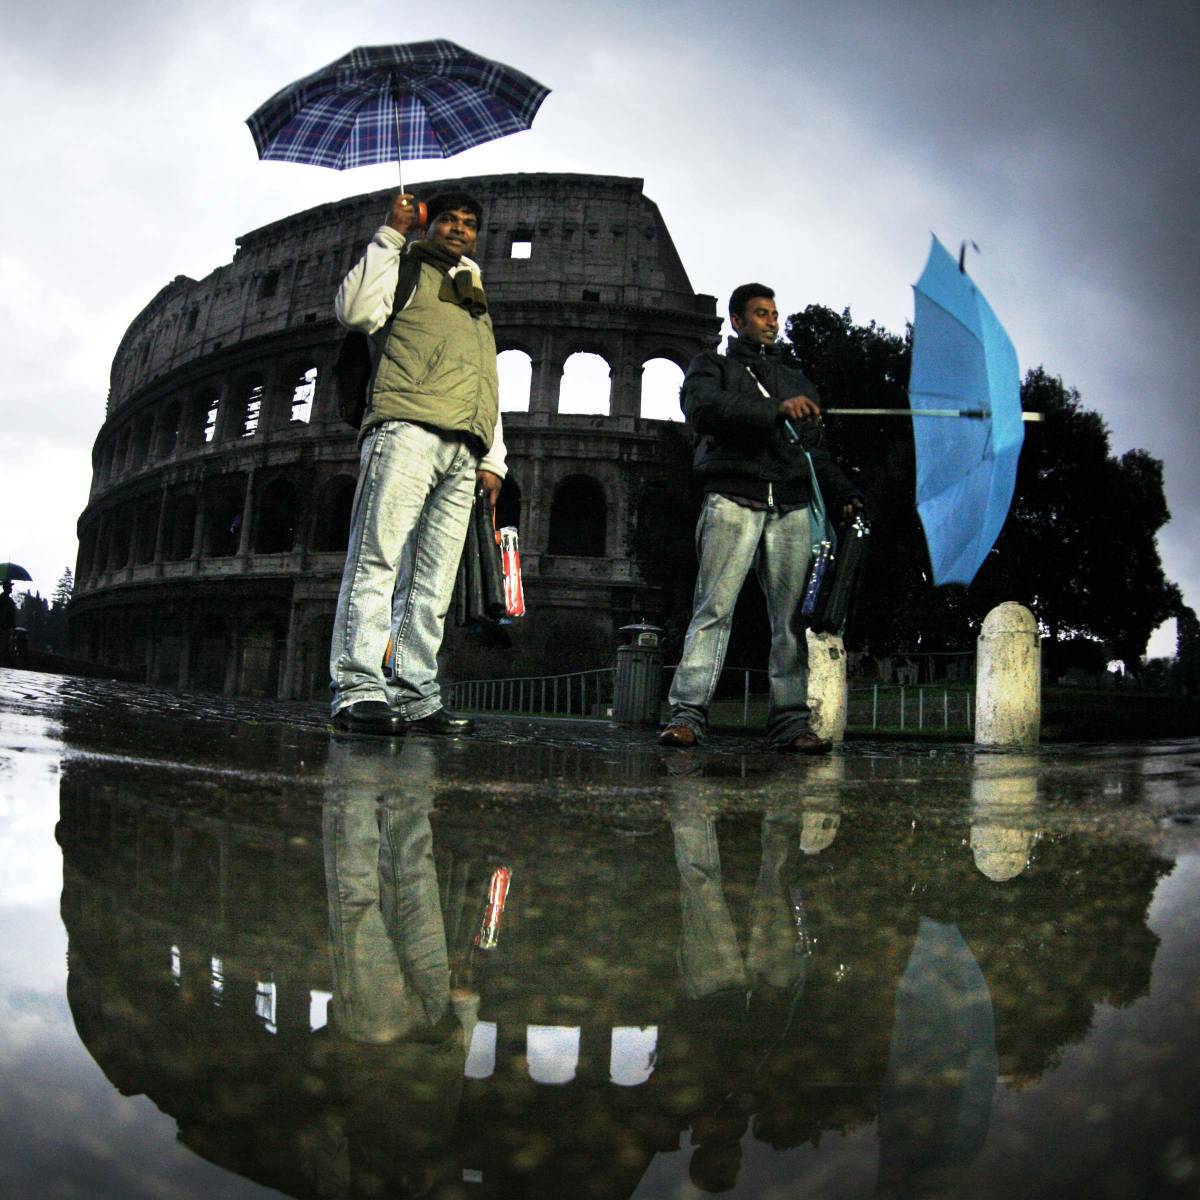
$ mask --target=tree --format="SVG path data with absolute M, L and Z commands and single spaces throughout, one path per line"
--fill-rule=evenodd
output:
M 73 591 L 73 573 L 69 566 L 64 569 L 64 573 L 57 582 L 52 598 L 53 607 L 64 609 L 71 599 Z
M 1100 416 L 1082 407 L 1078 392 L 1038 367 L 1028 373 L 1021 389 L 1024 408 L 1045 413 L 1044 423 L 1031 428 L 1022 451 L 1010 517 L 971 590 L 987 605 L 1014 598 L 1032 608 L 1050 637 L 1050 674 L 1058 674 L 1057 647 L 1079 635 L 1107 643 L 1110 657 L 1120 658 L 1129 672 L 1137 673 L 1149 634 L 1179 606 L 1179 589 L 1165 578 L 1154 537 L 1169 517 L 1163 491 L 1162 464 L 1143 450 L 1131 450 L 1117 460 L 1110 453 L 1108 429 Z

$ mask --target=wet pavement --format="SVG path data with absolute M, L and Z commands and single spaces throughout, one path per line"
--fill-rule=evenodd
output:
M 473 739 L 333 737 L 319 707 L 189 696 L 97 681 L 0 670 L 0 1195 L 18 1197 L 218 1197 L 693 1198 L 716 1192 L 739 1197 L 1200 1197 L 1200 740 L 1046 748 L 1034 753 L 986 753 L 967 746 L 851 742 L 826 760 L 768 756 L 755 738 L 718 738 L 702 752 L 660 751 L 650 734 L 596 723 L 484 720 Z

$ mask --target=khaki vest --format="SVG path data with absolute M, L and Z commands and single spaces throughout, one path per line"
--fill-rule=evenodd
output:
M 438 299 L 443 276 L 434 266 L 423 264 L 410 304 L 372 338 L 372 350 L 379 357 L 369 407 L 363 422 L 362 431 L 386 419 L 409 420 L 442 430 L 470 433 L 486 451 L 492 443 L 498 412 L 498 385 L 495 344 L 490 315 L 472 317 L 464 307 Z

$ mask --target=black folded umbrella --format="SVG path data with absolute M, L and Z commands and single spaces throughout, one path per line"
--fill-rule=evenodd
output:
M 815 631 L 842 634 L 848 620 L 865 559 L 867 542 L 871 531 L 859 514 L 839 532 L 837 550 L 832 569 L 832 581 L 825 595 L 822 610 L 816 614 L 811 623 Z
M 495 539 L 493 511 L 484 489 L 480 486 L 477 490 L 457 575 L 453 605 L 456 626 L 496 624 L 506 613 L 500 548 Z

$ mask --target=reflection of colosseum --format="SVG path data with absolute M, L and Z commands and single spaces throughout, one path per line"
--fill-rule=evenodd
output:
M 325 379 L 341 338 L 329 307 L 333 291 L 379 223 L 389 193 L 379 192 L 309 210 L 242 236 L 234 260 L 199 282 L 177 276 L 131 324 L 114 358 L 106 418 L 95 443 L 90 501 L 82 516 L 72 634 L 75 653 L 163 685 L 302 698 L 325 694 L 327 648 L 355 479 L 355 437 L 337 416 Z M 573 175 L 491 176 L 426 184 L 423 191 L 461 183 L 486 205 L 481 253 L 500 349 L 530 372 L 528 396 L 504 396 L 512 487 L 506 490 L 509 522 L 519 524 L 530 619 L 515 632 L 513 653 L 488 661 L 457 632 L 447 638 L 453 674 L 531 672 L 544 667 L 593 666 L 610 655 L 616 626 L 656 611 L 656 597 L 629 554 L 638 509 L 672 480 L 666 423 L 641 416 L 643 369 L 661 359 L 678 369 L 717 337 L 714 299 L 694 293 L 658 209 L 635 179 Z M 606 413 L 559 412 L 560 383 L 569 358 L 580 353 L 600 355 L 611 371 Z

